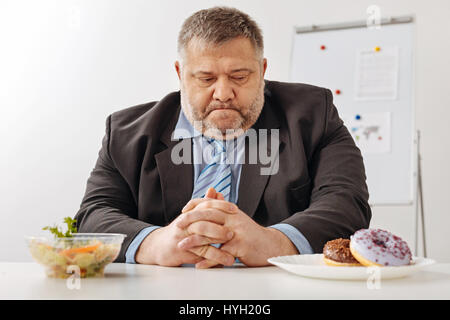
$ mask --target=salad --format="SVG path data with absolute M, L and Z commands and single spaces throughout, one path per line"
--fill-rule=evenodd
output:
M 54 236 L 53 238 L 39 237 L 28 237 L 28 243 L 31 255 L 38 262 L 46 267 L 46 272 L 49 277 L 64 278 L 71 276 L 73 272 L 78 273 L 80 277 L 100 277 L 104 275 L 104 270 L 105 266 L 115 260 L 119 253 L 125 235 L 120 234 L 100 233 L 77 233 L 75 225 L 76 221 L 69 217 L 64 218 L 68 230 L 64 232 L 56 226 L 51 227 L 49 226 L 43 228 L 43 230 L 49 230 Z

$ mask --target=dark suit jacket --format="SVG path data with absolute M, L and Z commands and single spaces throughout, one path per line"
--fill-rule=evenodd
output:
M 371 218 L 363 159 L 351 136 L 340 118 L 332 100 L 331 90 L 310 85 L 266 81 L 264 106 L 254 128 L 279 129 L 279 169 L 276 175 L 260 175 L 260 169 L 264 164 L 243 164 L 240 181 L 238 207 L 261 225 L 267 226 L 282 222 L 292 225 L 304 235 L 316 253 L 321 253 L 325 242 L 339 237 L 347 238 L 360 228 L 367 228 Z M 143 228 L 153 225 L 166 226 L 180 214 L 182 208 L 191 198 L 193 187 L 193 164 L 175 165 L 171 160 L 171 149 L 179 142 L 170 140 L 181 109 L 179 92 L 172 92 L 158 102 L 151 102 L 121 110 L 110 115 L 106 122 L 106 131 L 96 164 L 87 182 L 86 192 L 76 217 L 79 232 L 123 233 L 127 235 L 116 262 L 124 262 L 126 250 L 133 239 Z M 246 151 L 250 147 L 247 140 Z

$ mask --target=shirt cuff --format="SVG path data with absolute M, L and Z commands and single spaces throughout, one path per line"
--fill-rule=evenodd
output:
M 162 228 L 159 226 L 153 226 L 142 229 L 138 234 L 133 240 L 129 246 L 125 254 L 126 262 L 127 263 L 131 263 L 136 264 L 135 257 L 137 251 L 140 245 L 147 235 L 151 233 L 153 231 L 159 228 Z
M 308 241 L 300 231 L 296 228 L 289 224 L 283 223 L 279 223 L 281 224 L 276 224 L 268 227 L 270 227 L 276 229 L 280 231 L 287 236 L 290 240 L 296 247 L 300 254 L 312 254 L 313 250 Z

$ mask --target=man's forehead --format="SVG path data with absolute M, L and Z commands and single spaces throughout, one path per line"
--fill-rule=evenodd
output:
M 256 52 L 250 40 L 246 38 L 238 37 L 219 44 L 208 42 L 194 38 L 189 41 L 185 49 L 184 54 L 189 61 L 201 59 L 202 60 L 210 58 L 214 59 L 225 58 L 232 58 L 238 60 L 257 60 Z
M 185 56 L 183 60 L 184 67 L 192 74 L 206 74 L 213 74 L 223 72 L 230 74 L 231 73 L 246 72 L 250 73 L 255 72 L 258 68 L 259 61 L 255 54 L 247 53 L 241 50 L 243 48 L 225 48 L 224 50 L 212 51 L 207 50 L 203 51 L 200 50 L 195 52 L 190 51 Z

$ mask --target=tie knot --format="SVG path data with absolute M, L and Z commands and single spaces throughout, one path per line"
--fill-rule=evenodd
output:
M 212 145 L 215 151 L 215 154 L 221 153 L 226 151 L 225 144 L 223 142 L 216 140 L 212 138 L 208 138 L 208 142 Z
M 203 161 L 206 163 L 225 163 L 226 159 L 226 150 L 223 143 L 220 141 L 208 137 L 204 137 L 204 148 L 202 152 L 203 154 Z

